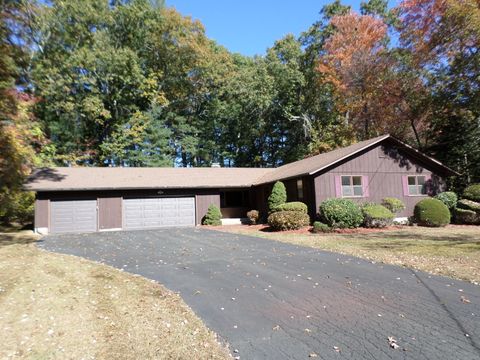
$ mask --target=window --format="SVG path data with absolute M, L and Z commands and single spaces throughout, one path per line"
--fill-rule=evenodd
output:
M 297 197 L 299 200 L 303 199 L 304 196 L 303 191 L 303 181 L 302 179 L 298 179 L 296 182 L 297 192 Z
M 341 182 L 342 196 L 345 197 L 362 197 L 363 195 L 362 176 L 342 176 L 341 178 Z
M 408 176 L 408 194 L 411 195 L 426 195 L 427 193 L 425 176 Z

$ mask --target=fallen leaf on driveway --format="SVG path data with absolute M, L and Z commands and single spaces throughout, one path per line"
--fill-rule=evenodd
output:
M 309 356 L 311 358 L 315 358 L 319 356 L 315 353 L 310 353 Z
M 333 346 L 333 348 L 336 352 L 340 352 L 341 351 L 339 347 L 337 346 Z
M 280 329 L 280 327 L 281 326 L 277 325 L 273 327 L 272 330 L 276 331 Z
M 460 297 L 460 298 L 462 302 L 467 304 L 470 303 L 470 300 L 463 296 Z
M 388 336 L 388 341 L 391 348 L 396 349 L 398 349 L 400 347 L 397 343 L 396 339 L 395 338 L 390 336 L 389 338 Z

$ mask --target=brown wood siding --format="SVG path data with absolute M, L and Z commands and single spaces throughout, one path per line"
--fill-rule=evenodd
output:
M 122 197 L 100 197 L 98 200 L 98 212 L 99 230 L 116 229 L 122 229 Z
M 210 194 L 200 194 L 196 195 L 196 225 L 200 225 L 204 216 L 206 215 L 208 208 L 211 204 L 214 204 L 220 207 L 220 194 L 218 193 L 212 193 Z
M 400 152 L 378 146 L 326 172 L 319 175 L 314 178 L 315 193 L 315 206 L 317 211 L 321 202 L 328 198 L 336 197 L 335 184 L 335 176 L 346 175 L 359 175 L 368 176 L 369 188 L 369 197 L 355 198 L 350 198 L 357 202 L 373 202 L 380 203 L 383 198 L 388 197 L 394 197 L 403 201 L 407 208 L 397 216 L 409 216 L 413 214 L 413 209 L 416 203 L 428 195 L 418 196 L 405 196 L 403 193 L 402 176 L 407 175 L 431 175 L 436 185 L 436 191 L 440 191 L 444 186 L 443 180 L 434 174 L 422 164 Z
M 48 228 L 49 226 L 49 200 L 47 199 L 38 199 L 38 197 L 35 201 L 34 212 L 34 226 L 36 229 L 39 228 Z

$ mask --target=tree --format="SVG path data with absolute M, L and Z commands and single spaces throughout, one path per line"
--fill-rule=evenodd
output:
M 420 82 L 415 78 L 410 78 L 402 72 L 402 59 L 387 48 L 385 40 L 387 36 L 387 25 L 379 18 L 369 15 L 360 15 L 353 13 L 332 17 L 331 24 L 335 30 L 325 44 L 325 53 L 321 58 L 317 69 L 322 75 L 321 81 L 332 85 L 335 97 L 335 106 L 338 112 L 343 115 L 344 121 L 354 128 L 357 138 L 364 139 L 386 133 L 391 133 L 399 137 L 406 138 L 412 131 L 416 132 L 416 125 L 412 120 L 411 114 L 412 110 L 405 94 L 411 92 L 412 88 L 420 86 Z
M 26 56 L 23 41 L 19 36 L 24 29 L 24 9 L 21 2 L 15 1 L 2 1 L 0 11 L 0 221 L 6 223 L 13 221 L 26 222 L 32 217 L 33 199 L 32 194 L 23 192 L 22 185 L 32 168 L 41 164 L 39 153 L 45 140 L 42 128 L 32 115 L 30 110 L 36 101 L 33 97 L 21 92 L 16 89 L 16 85 L 23 86 L 22 69 Z
M 462 186 L 467 182 L 480 180 L 480 173 L 478 165 L 480 158 L 480 85 L 478 75 L 480 71 L 480 55 L 478 51 L 480 44 L 480 7 L 477 0 L 468 0 L 456 1 L 450 0 L 404 0 L 399 7 L 401 22 L 401 45 L 411 52 L 414 63 L 422 72 L 424 80 L 430 91 L 429 137 L 425 149 L 447 164 L 464 174 L 458 185 Z
M 274 185 L 271 192 L 270 196 L 268 198 L 268 204 L 269 212 L 272 212 L 275 207 L 279 205 L 283 204 L 287 201 L 287 197 L 285 185 L 281 181 L 277 181 Z

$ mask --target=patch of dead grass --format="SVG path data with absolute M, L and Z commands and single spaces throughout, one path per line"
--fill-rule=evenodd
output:
M 399 229 L 366 233 L 331 234 L 300 234 L 285 232 L 267 232 L 246 226 L 229 228 L 225 226 L 218 230 L 257 236 L 281 241 L 364 258 L 378 262 L 409 267 L 437 274 L 468 281 L 476 284 L 480 284 L 480 226 L 459 226 L 451 225 L 443 228 L 409 227 L 405 226 Z
M 0 351 L 0 358 L 41 359 L 66 358 L 89 359 L 230 359 L 227 349 L 218 343 L 215 334 L 208 330 L 179 296 L 160 285 L 138 276 L 131 275 L 109 267 L 72 256 L 55 254 L 38 249 L 34 244 L 36 237 L 30 232 L 0 234 L 0 330 L 2 337 Z

